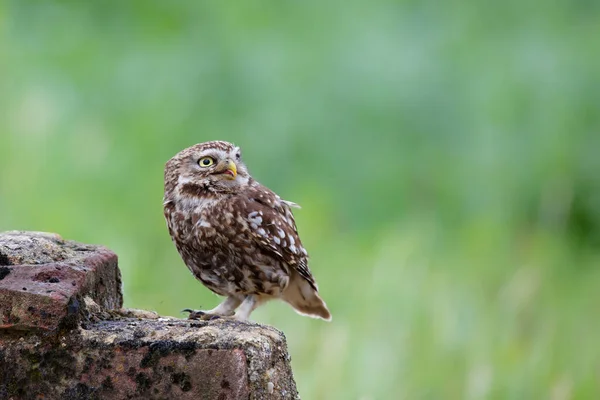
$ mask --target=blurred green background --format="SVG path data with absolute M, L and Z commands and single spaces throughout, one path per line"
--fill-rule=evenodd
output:
M 414 1 L 260 1 L 256 2 L 134 1 L 37 1 L 0 2 L 0 230 L 18 229 L 52 231 L 71 239 L 106 245 L 120 255 L 126 305 L 178 316 L 182 307 L 211 308 L 220 300 L 192 278 L 170 241 L 162 215 L 163 164 L 182 148 L 209 139 L 231 140 L 241 147 L 253 176 L 283 196 L 304 206 L 296 212 L 300 233 L 311 255 L 311 267 L 334 317 L 332 324 L 300 317 L 285 304 L 271 303 L 255 312 L 254 320 L 274 325 L 286 333 L 299 390 L 304 399 L 600 399 L 600 86 L 600 3 L 591 1 L 418 2 Z

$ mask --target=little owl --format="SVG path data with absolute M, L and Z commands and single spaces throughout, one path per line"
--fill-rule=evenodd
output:
M 254 309 L 270 299 L 279 298 L 288 303 L 300 314 L 330 321 L 331 315 L 325 303 L 318 294 L 317 285 L 308 267 L 308 255 L 299 238 L 291 208 L 297 204 L 283 200 L 273 192 L 253 179 L 241 159 L 240 149 L 225 141 L 213 141 L 195 145 L 180 152 L 166 163 L 165 174 L 164 213 L 172 240 L 183 260 L 194 276 L 213 292 L 227 298 L 211 311 L 188 311 L 192 319 L 209 319 L 217 317 L 231 317 L 245 321 Z

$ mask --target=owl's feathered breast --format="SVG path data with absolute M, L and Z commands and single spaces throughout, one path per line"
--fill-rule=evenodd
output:
M 312 285 L 316 287 L 307 265 L 307 254 L 298 236 L 294 219 L 290 207 L 273 192 L 254 182 L 240 193 L 211 195 L 204 196 L 192 207 L 184 202 L 165 204 L 165 212 L 172 237 L 184 261 L 197 278 L 212 290 L 221 295 L 257 293 L 276 295 L 287 286 L 292 269 L 296 271 Z

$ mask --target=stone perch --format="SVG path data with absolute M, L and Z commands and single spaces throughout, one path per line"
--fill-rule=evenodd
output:
M 209 399 L 222 400 L 245 399 L 299 399 L 283 333 L 271 327 L 222 319 L 207 322 L 185 320 L 169 317 L 162 318 L 152 312 L 122 309 L 121 278 L 116 255 L 106 248 L 67 241 L 54 234 L 23 232 L 0 232 L 0 399 Z

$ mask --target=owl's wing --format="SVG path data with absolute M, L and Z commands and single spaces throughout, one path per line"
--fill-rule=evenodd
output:
M 263 186 L 257 185 L 247 190 L 245 200 L 243 205 L 244 211 L 242 215 L 246 219 L 254 240 L 262 250 L 283 261 L 298 272 L 298 274 L 308 281 L 311 287 L 317 290 L 315 281 L 308 267 L 308 255 L 302 244 L 298 234 L 294 218 L 290 208 L 291 203 L 283 200 L 269 189 Z

